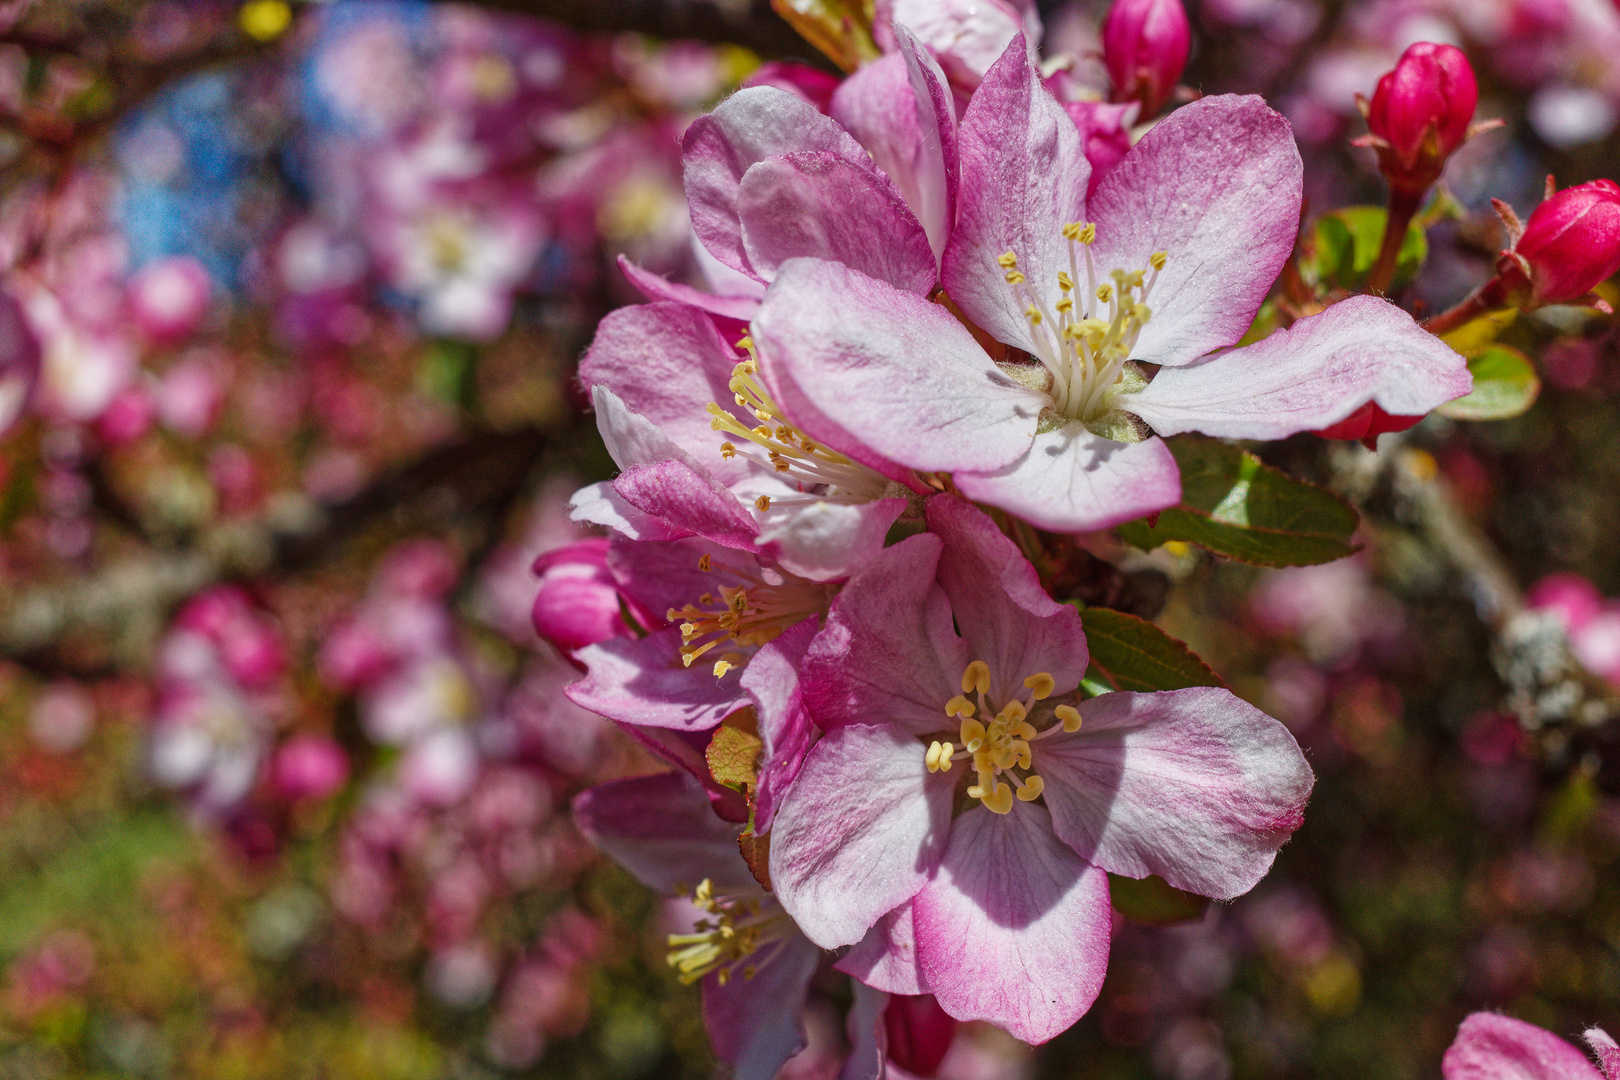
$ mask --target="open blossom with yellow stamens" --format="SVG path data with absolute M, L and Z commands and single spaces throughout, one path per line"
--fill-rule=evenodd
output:
M 668 934 L 668 964 L 676 970 L 681 983 L 689 985 L 712 974 L 723 987 L 735 977 L 753 981 L 762 966 L 768 964 L 787 937 L 798 935 L 792 920 L 754 883 L 736 892 L 724 893 L 706 876 L 694 890 L 677 885 L 676 895 L 687 897 L 704 915 L 688 934 Z
M 1285 727 L 1223 689 L 1206 687 L 1157 694 L 1107 693 L 1081 702 L 1077 692 L 1089 660 L 1079 612 L 1048 597 L 1035 571 L 985 514 L 959 498 L 942 494 L 926 504 L 928 531 L 886 549 L 842 590 L 803 663 L 804 700 L 826 734 L 810 751 L 774 817 L 769 872 L 779 902 L 809 937 L 824 948 L 855 946 L 838 966 L 878 989 L 905 994 L 925 985 L 954 1018 L 990 1020 L 1033 1044 L 1053 1037 L 1090 1008 L 1106 968 L 1110 920 L 1106 871 L 1134 878 L 1156 873 L 1177 887 L 1225 899 L 1246 891 L 1265 874 L 1278 848 L 1299 825 L 1313 776 Z
M 1267 440 L 1332 427 L 1372 401 L 1391 415 L 1416 416 L 1471 390 L 1466 361 L 1396 307 L 1377 297 L 1355 296 L 1252 344 L 1237 347 L 1294 246 L 1300 208 L 1302 165 L 1286 120 L 1255 97 L 1210 96 L 1176 110 L 1149 131 L 1087 196 L 1090 171 L 1076 126 L 1049 93 L 1018 40 L 990 70 L 962 116 L 960 210 L 942 259 L 941 280 L 950 309 L 838 264 L 807 258 L 784 262 L 752 322 L 763 377 L 800 416 L 811 436 L 843 431 L 890 460 L 924 472 L 950 472 L 959 493 L 1056 532 L 1095 530 L 1174 506 L 1182 497 L 1178 466 L 1161 437 L 1194 431 L 1221 437 Z M 1013 347 L 1007 359 L 993 360 L 974 333 Z

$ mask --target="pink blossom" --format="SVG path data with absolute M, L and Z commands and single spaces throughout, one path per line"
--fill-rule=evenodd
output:
M 1464 1019 L 1440 1066 L 1444 1080 L 1613 1080 L 1620 1075 L 1620 1048 L 1606 1032 L 1593 1026 L 1582 1035 L 1602 1068 L 1593 1067 L 1588 1057 L 1565 1040 L 1537 1026 L 1503 1015 L 1479 1011 Z
M 895 50 L 901 35 L 897 27 L 905 27 L 935 56 L 954 87 L 964 94 L 970 94 L 1015 37 L 1022 33 L 1033 44 L 1038 44 L 1042 35 L 1041 21 L 1034 0 L 878 0 L 874 22 L 874 36 L 887 53 Z
M 183 339 L 195 329 L 207 311 L 211 290 L 210 278 L 200 263 L 188 257 L 178 256 L 158 260 L 142 268 L 130 281 L 130 309 L 136 323 L 148 338 L 159 343 L 171 343 Z
M 1113 99 L 1117 102 L 1131 101 L 1141 103 L 1143 118 L 1155 117 L 1176 87 L 1190 53 L 1191 29 L 1181 0 L 1114 0 L 1101 31 L 1104 61 L 1114 85 Z
M 761 65 L 742 82 L 744 87 L 771 86 L 796 94 L 824 114 L 830 111 L 832 97 L 840 82 L 838 78 L 810 65 L 795 61 L 771 61 Z
M 348 760 L 341 747 L 329 736 L 314 734 L 302 734 L 287 740 L 277 750 L 271 763 L 271 780 L 280 794 L 293 799 L 322 799 L 339 789 L 346 782 L 349 772 Z
M 1371 399 L 1394 414 L 1417 415 L 1470 389 L 1465 361 L 1395 306 L 1374 297 L 1353 297 L 1254 344 L 1234 349 L 1295 243 L 1302 168 L 1285 121 L 1255 98 L 1211 97 L 1179 109 L 1147 134 L 1086 201 L 1089 170 L 1074 126 L 1017 47 L 1012 47 L 975 93 L 962 122 L 963 206 L 944 258 L 943 282 L 950 297 L 978 327 L 1039 361 L 997 364 L 946 309 L 840 265 L 805 258 L 782 267 L 752 326 L 766 387 L 813 437 L 845 431 L 887 459 L 925 471 L 952 471 L 961 493 L 1057 531 L 1095 530 L 1176 504 L 1180 475 L 1160 436 L 1192 431 L 1233 438 L 1274 439 L 1338 422 Z M 1162 366 L 1151 382 L 1134 364 L 1138 359 Z
M 803 666 L 806 702 L 827 735 L 812 747 L 775 817 L 769 873 L 780 902 L 812 940 L 826 948 L 857 944 L 838 967 L 888 993 L 931 993 L 955 1019 L 988 1019 L 1033 1044 L 1053 1038 L 1087 1010 L 1101 986 L 1111 934 L 1106 871 L 1136 878 L 1155 873 L 1178 887 L 1226 899 L 1252 888 L 1299 822 L 1313 776 L 1286 728 L 1220 688 L 1155 694 L 1111 693 L 1082 702 L 1075 691 L 1089 659 L 1077 611 L 1048 598 L 1034 570 L 983 513 L 952 496 L 928 503 L 929 533 L 907 539 L 874 557 L 837 599 Z M 956 816 L 952 807 L 964 796 L 969 809 Z
M 1112 104 L 1086 101 L 1071 101 L 1062 104 L 1080 133 L 1082 150 L 1091 169 L 1086 194 L 1089 199 L 1096 191 L 1104 176 L 1125 157 L 1131 148 L 1130 129 L 1140 111 L 1139 103 Z

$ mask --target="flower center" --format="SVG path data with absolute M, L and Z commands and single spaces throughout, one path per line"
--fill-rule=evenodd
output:
M 785 481 L 795 483 L 804 494 L 784 497 L 760 495 L 754 502 L 759 512 L 820 502 L 863 503 L 884 497 L 889 481 L 878 472 L 810 439 L 790 422 L 757 377 L 758 363 L 751 338 L 745 337 L 736 344 L 750 353 L 750 358 L 736 364 L 729 385 L 737 405 L 751 413 L 760 423 L 750 429 L 717 403 L 708 404 L 712 429 L 744 441 L 743 448 L 729 440 L 721 444 L 721 457 L 727 460 L 741 458 Z
M 696 603 L 666 612 L 668 622 L 680 621 L 683 663 L 687 666 L 713 648 L 728 642 L 749 652 L 725 651 L 713 666 L 716 678 L 745 663 L 748 655 L 803 619 L 825 613 L 835 588 L 769 568 L 727 563 L 706 553 L 698 559 L 698 569 L 731 578 L 735 583 L 718 585 L 715 591 L 702 594 Z
M 1050 309 L 1040 291 L 1031 285 L 1017 266 L 1017 255 L 1010 250 L 997 258 L 1006 280 L 1024 303 L 1036 357 L 1052 376 L 1051 395 L 1055 411 L 1069 418 L 1090 422 L 1111 409 L 1110 397 L 1152 312 L 1146 302 L 1168 255 L 1160 251 L 1149 257 L 1151 276 L 1141 270 L 1114 269 L 1100 284 L 1091 252 L 1096 233 L 1095 225 L 1076 222 L 1063 225 L 1062 233 L 1069 246 L 1069 270 L 1056 274 L 1060 299 Z M 1083 288 L 1080 267 L 1083 252 L 1084 269 Z
M 792 920 L 773 901 L 761 895 L 733 894 L 715 894 L 711 880 L 706 878 L 689 895 L 685 887 L 676 887 L 677 895 L 687 896 L 709 916 L 697 922 L 690 934 L 670 934 L 666 940 L 670 948 L 667 958 L 683 984 L 690 984 L 715 971 L 722 986 L 739 970 L 744 979 L 752 979 L 760 966 L 769 962 L 776 950 L 756 961 L 750 962 L 755 953 L 768 944 L 776 947 L 794 931 Z
M 1072 704 L 1058 704 L 1050 712 L 1056 723 L 1040 731 L 1028 720 L 1037 703 L 1051 696 L 1056 684 L 1051 673 L 1039 672 L 1024 679 L 1022 685 L 1029 693 L 1028 701 L 1014 697 L 996 712 L 988 699 L 992 675 L 986 662 L 976 659 L 966 667 L 961 678 L 962 693 L 945 704 L 947 717 L 960 717 L 959 737 L 963 748 L 959 750 L 950 742 L 932 741 L 924 757 L 930 772 L 949 771 L 954 761 L 971 758 L 977 782 L 967 787 L 966 793 L 997 815 L 1011 812 L 1015 793 L 1018 801 L 1030 802 L 1041 796 L 1045 783 L 1033 770 L 1033 744 L 1059 731 L 1074 733 L 1081 727 L 1081 715 Z M 1005 774 L 1014 781 L 1011 787 L 1000 778 Z M 981 718 L 993 716 L 987 723 Z

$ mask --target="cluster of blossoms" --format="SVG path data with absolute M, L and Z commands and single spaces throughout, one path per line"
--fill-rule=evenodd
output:
M 567 691 L 573 701 L 620 723 L 680 770 L 596 788 L 575 800 L 585 832 L 651 887 L 688 894 L 705 915 L 691 934 L 671 936 L 670 964 L 703 984 L 714 1046 L 747 1077 L 769 1077 L 803 1042 L 798 1015 L 813 973 L 826 962 L 856 981 L 848 1075 L 878 1075 L 889 1033 L 872 1016 L 925 994 L 954 1020 L 987 1020 L 1034 1044 L 1053 1038 L 1087 1011 L 1101 988 L 1111 933 L 1108 877 L 1158 877 L 1176 889 L 1226 900 L 1250 890 L 1300 821 L 1313 776 L 1287 729 L 1221 687 L 1122 693 L 1090 679 L 1082 614 L 1054 598 L 1018 540 L 1101 529 L 1177 506 L 1183 481 L 1164 437 L 1189 432 L 1262 441 L 1331 428 L 1371 409 L 1407 425 L 1471 387 L 1465 361 L 1395 306 L 1371 295 L 1344 300 L 1238 347 L 1294 244 L 1302 170 L 1286 121 L 1255 98 L 1208 97 L 1171 112 L 1119 155 L 1087 137 L 1087 115 L 1058 100 L 1066 80 L 1041 74 L 1024 29 L 1012 28 L 998 57 L 952 51 L 950 35 L 908 28 L 896 4 L 886 52 L 817 101 L 786 84 L 745 87 L 689 127 L 682 143 L 693 230 L 725 273 L 708 293 L 625 266 L 651 303 L 608 315 L 579 369 L 619 475 L 574 496 L 574 517 L 613 532 L 543 562 L 535 625 L 586 671 Z M 1186 57 L 1186 20 L 1177 3 L 1118 3 L 1103 30 L 1104 57 L 1132 111 L 1162 107 Z

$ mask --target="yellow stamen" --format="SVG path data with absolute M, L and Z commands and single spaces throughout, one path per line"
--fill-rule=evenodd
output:
M 1162 270 L 1167 261 L 1167 253 L 1163 251 L 1159 251 L 1152 254 L 1149 259 L 1150 266 L 1156 271 Z
M 1010 270 L 1016 267 L 1017 263 L 1017 258 L 1014 252 L 1010 250 L 997 257 L 997 262 L 1003 269 Z
M 973 660 L 964 671 L 961 680 L 962 693 L 975 692 L 982 694 L 988 693 L 991 685 L 991 673 L 987 664 L 981 660 Z
M 1050 673 L 1041 672 L 1030 676 L 1023 680 L 1024 687 L 1032 691 L 1032 700 L 1038 701 L 1050 696 L 1055 689 L 1055 680 Z
M 1062 725 L 1062 730 L 1066 733 L 1074 733 L 1080 729 L 1082 722 L 1081 716 L 1077 709 L 1070 705 L 1058 705 L 1054 711 L 1055 715 Z
M 1017 788 L 1017 798 L 1021 801 L 1030 802 L 1039 797 L 1044 789 L 1044 782 L 1039 775 L 1031 775 Z
M 762 513 L 769 511 L 771 504 L 770 496 L 762 495 L 755 500 L 755 505 L 757 510 Z
M 947 702 L 945 711 L 947 716 L 973 717 L 976 712 L 976 706 L 964 696 L 959 695 Z

